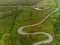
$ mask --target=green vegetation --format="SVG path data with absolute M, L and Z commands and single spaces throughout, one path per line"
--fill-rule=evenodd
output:
M 54 31 L 56 36 L 55 35 L 56 41 L 57 43 L 55 44 L 60 45 L 60 16 L 58 17 L 57 18 L 55 25 L 54 23 L 55 29 Z
M 33 5 L 38 4 L 36 3 L 42 0 L 0 0 L 0 6 L 11 6 L 15 5 L 13 6 L 18 5 Z
M 41 40 L 47 39 L 47 37 L 44 36 L 44 35 L 41 36 L 41 35 L 27 35 L 27 36 L 21 35 L 17 33 L 17 31 L 19 27 L 24 26 L 24 25 L 34 24 L 40 22 L 44 17 L 47 16 L 50 12 L 53 11 L 54 9 L 52 10 L 52 9 L 48 9 L 43 11 L 36 11 L 36 10 L 34 10 L 32 8 L 24 7 L 24 8 L 22 8 L 23 9 L 23 12 L 22 13 L 18 14 L 17 18 L 16 18 L 15 25 L 14 25 L 14 28 L 12 29 L 11 34 L 12 37 L 18 38 L 18 36 L 21 41 L 20 42 L 21 42 L 21 45 L 28 45 L 29 44 L 29 45 L 32 45 L 33 43 Z M 53 25 L 52 25 L 52 22 L 50 21 L 50 19 L 45 22 L 45 23 L 43 23 L 41 26 L 39 25 L 34 27 L 25 28 L 24 31 L 26 31 L 26 32 L 31 32 L 32 33 L 32 32 L 38 32 L 39 30 L 41 32 L 43 31 L 43 32 L 47 32 L 53 35 L 54 38 L 54 33 L 53 33 Z M 54 43 L 55 41 L 52 42 L 50 45 L 55 45 L 55 43 Z M 46 27 L 48 25 L 50 26 L 48 28 Z M 49 23 L 49 22 L 51 22 Z M 46 23 L 48 23 L 46 24 Z M 49 30 L 51 30 L 49 31 Z M 39 37 L 41 37 L 39 38 Z M 46 37 L 44 38 L 44 37 Z M 35 39 L 33 40 L 33 39 Z M 46 11 L 47 11 L 47 12 Z M 45 12 L 46 12 L 46 13 Z M 45 14 L 44 13 L 45 13 Z M 32 22 L 32 23 L 31 22 Z M 50 25 L 49 24 L 50 24 Z M 51 32 L 50 31 L 51 31 Z M 27 43 L 28 42 L 28 43 Z
M 9 4 L 8 4 L 8 1 L 7 0 L 5 0 L 5 2 L 2 2 L 3 0 L 0 0 L 1 2 L 0 3 L 2 2 L 3 4 L 5 4 L 5 5 L 8 4 L 9 5 L 12 4 L 14 2 L 14 3 L 16 3 L 16 4 L 20 4 L 25 6 L 16 6 L 14 7 L 13 5 L 12 7 L 6 6 L 6 7 L 0 7 L 0 45 L 32 45 L 33 43 L 35 43 L 35 42 L 40 42 L 40 41 L 46 40 L 48 38 L 44 35 L 43 34 L 38 34 L 38 35 L 21 35 L 21 34 L 18 34 L 18 32 L 17 31 L 19 27 L 26 26 L 26 25 L 30 25 L 31 24 L 32 25 L 32 24 L 35 24 L 41 21 L 42 19 L 44 19 L 48 14 L 55 10 L 55 5 L 51 7 L 53 7 L 45 10 L 41 10 L 41 11 L 35 10 L 33 8 L 25 5 L 33 5 L 37 3 L 37 1 L 39 1 L 39 0 L 29 0 L 28 2 L 27 0 L 21 0 L 22 2 L 20 2 L 20 0 L 16 0 L 17 1 L 13 0 L 13 2 L 12 3 L 10 3 L 11 2 L 11 0 L 9 0 Z M 24 31 L 29 33 L 33 33 L 33 32 L 46 32 L 52 35 L 54 40 L 51 43 L 48 44 L 41 44 L 41 45 L 60 45 L 60 31 L 59 30 L 60 30 L 60 11 L 57 12 L 53 14 L 53 13 L 51 17 L 50 17 L 43 23 L 41 25 L 35 26 L 34 27 L 24 28 Z M 33 1 L 32 3 L 31 1 Z M 60 5 L 58 7 L 60 8 L 60 7 L 59 7 Z M 7 1 L 7 4 L 6 1 Z M 27 3 L 29 3 L 27 4 Z M 42 0 L 41 0 L 42 1 Z M 25 1 L 25 2 L 24 1 Z M 19 3 L 18 2 L 19 2 Z M 24 2 L 24 3 L 23 3 Z M 31 2 L 31 3 L 30 2 Z M 54 2 L 55 3 L 55 2 Z M 58 4 L 59 4 L 59 3 Z M 55 20 L 56 19 L 56 20 Z
M 52 10 L 52 8 L 51 9 L 48 9 L 43 11 L 36 11 L 36 10 L 33 10 L 33 8 L 27 6 L 24 6 L 24 7 L 11 7 L 9 8 L 7 7 L 7 8 L 5 8 L 5 10 L 1 11 L 2 13 L 4 13 L 5 15 L 0 16 L 0 22 L 2 22 L 0 23 L 0 39 L 3 40 L 3 41 L 5 44 L 4 45 L 8 45 L 9 44 L 9 45 L 17 45 L 18 43 L 19 45 L 28 45 L 28 44 L 31 45 L 36 42 L 35 42 L 44 40 L 48 38 L 45 35 L 21 35 L 17 33 L 17 31 L 19 27 L 24 26 L 24 25 L 34 24 L 37 23 L 42 20 L 46 16 L 47 16 L 47 14 L 54 10 L 54 9 Z M 38 26 L 36 27 L 25 28 L 24 31 L 26 31 L 26 32 L 36 32 L 36 31 L 42 31 L 44 32 L 46 31 L 54 36 L 54 34 L 52 30 L 54 29 L 52 28 L 53 26 L 49 26 L 47 30 L 47 27 L 43 26 L 48 24 L 45 23 L 41 25 L 41 28 Z M 54 43 L 55 41 L 52 42 L 51 45 L 53 44 L 55 45 L 55 43 Z M 52 29 L 51 31 L 51 33 L 49 31 L 48 29 Z M 47 20 L 47 22 L 49 24 L 48 22 L 51 22 Z M 5 12 L 5 10 L 7 11 Z M 31 23 L 31 22 L 33 22 Z M 27 42 L 29 42 L 27 43 Z M 3 45 L 1 44 L 1 45 Z M 7 9 L 7 10 L 6 10 Z M 47 12 L 46 11 L 47 11 Z M 46 12 L 46 13 L 45 12 Z M 44 13 L 45 13 L 45 14 Z M 43 27 L 44 27 L 44 28 Z M 51 27 L 51 28 L 50 28 Z M 43 29 L 42 28 L 43 28 Z M 20 41 L 21 40 L 21 41 Z M 13 41 L 13 42 L 12 41 Z
M 59 8 L 60 10 L 60 1 L 59 0 L 55 2 L 57 2 L 58 9 Z
M 60 15 L 60 11 L 57 12 L 51 16 L 54 18 L 59 17 Z
M 42 8 L 54 7 L 56 7 L 56 4 L 54 0 L 44 0 L 46 1 L 43 0 L 37 3 L 37 7 Z
M 52 16 L 53 20 L 52 19 L 54 26 L 54 30 L 56 42 L 56 45 L 60 45 L 60 10 Z M 60 0 L 56 0 L 56 4 L 59 9 L 60 9 Z

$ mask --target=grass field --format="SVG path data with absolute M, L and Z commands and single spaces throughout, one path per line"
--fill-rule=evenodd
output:
M 54 30 L 56 42 L 56 45 L 60 45 L 60 10 L 55 14 L 54 15 L 56 16 L 53 17 L 55 20 L 54 24 L 55 30 Z M 60 0 L 56 0 L 57 7 L 60 9 Z
M 0 0 L 0 6 L 11 6 L 22 5 L 34 5 L 38 2 L 42 0 L 7 0 L 3 1 L 5 0 Z
M 47 39 L 47 37 L 43 35 L 30 35 L 30 36 L 27 36 L 27 37 L 24 36 L 24 35 L 22 35 L 21 36 L 17 33 L 17 29 L 22 26 L 24 26 L 24 25 L 34 24 L 37 23 L 42 20 L 41 19 L 43 19 L 48 14 L 55 9 L 52 10 L 52 9 L 48 9 L 46 11 L 36 11 L 36 10 L 34 10 L 32 8 L 27 8 L 27 7 L 25 7 L 23 8 L 24 11 L 17 16 L 14 27 L 12 30 L 11 34 L 13 37 L 19 37 L 19 38 L 21 41 L 20 42 L 23 42 L 24 44 L 21 43 L 21 45 L 28 45 L 29 44 L 29 45 L 32 45 L 33 42 L 35 42 L 35 41 L 40 41 L 40 40 Z M 26 28 L 23 30 L 27 32 L 37 32 L 39 31 L 42 32 L 43 31 L 43 32 L 46 32 L 52 34 L 54 38 L 54 32 L 53 32 L 54 29 L 53 29 L 53 25 L 52 22 L 50 21 L 50 19 L 47 20 L 45 23 L 42 24 L 41 26 L 39 25 L 34 27 Z M 49 45 L 55 45 L 55 38 L 54 41 L 50 44 Z M 33 39 L 36 39 L 36 40 L 33 40 Z M 40 37 L 39 39 L 38 37 Z M 48 45 L 47 43 L 46 45 Z M 30 10 L 28 11 L 28 10 Z M 26 12 L 24 13 L 24 12 Z M 31 15 L 31 14 L 33 14 Z M 31 23 L 31 22 L 33 22 Z M 51 30 L 49 31 L 49 30 Z M 26 37 L 24 38 L 24 37 Z M 27 38 L 25 39 L 25 38 Z M 28 39 L 26 40 L 26 39 Z M 27 42 L 29 42 L 27 43 Z M 46 11 L 47 11 L 47 12 Z M 45 12 L 46 12 L 46 13 Z M 44 14 L 45 13 L 45 14 Z M 50 32 L 51 31 L 51 32 Z M 31 37 L 30 36 L 31 36 Z M 45 37 L 45 38 L 44 38 Z M 22 39 L 22 40 L 21 40 Z M 30 42 L 31 41 L 31 42 Z
M 34 10 L 32 7 L 29 7 L 30 6 L 4 7 L 0 9 L 0 45 L 32 45 L 34 43 L 40 41 L 46 40 L 47 38 L 46 36 L 42 34 L 40 35 L 39 33 L 38 35 L 21 35 L 21 34 L 18 34 L 18 32 L 17 31 L 19 27 L 25 26 L 25 25 L 30 25 L 31 24 L 31 25 L 40 22 L 42 19 L 44 19 L 44 17 L 46 17 L 48 14 L 55 10 L 55 6 L 53 8 L 50 8 L 45 10 L 41 10 L 42 11 Z M 41 24 L 42 25 L 34 26 L 34 27 L 24 28 L 24 30 L 25 32 L 33 33 L 33 32 L 46 32 L 50 34 L 53 36 L 53 39 L 55 39 L 51 43 L 48 44 L 41 44 L 41 45 L 57 45 L 58 44 L 59 45 L 60 43 L 57 43 L 58 42 L 58 39 L 56 37 L 57 34 L 59 37 L 60 33 L 58 34 L 55 32 L 57 28 L 58 29 L 58 28 L 55 27 L 54 25 L 56 25 L 56 24 L 59 25 L 60 23 L 58 23 L 59 21 L 57 21 L 58 19 L 57 18 L 60 16 L 60 11 L 57 12 L 56 13 L 52 14 L 52 16 L 49 17 L 45 22 Z M 60 8 L 60 6 L 58 2 L 58 8 Z M 55 18 L 57 22 L 55 22 L 53 23 L 53 21 L 55 21 Z M 1 0 L 2 1 L 2 0 Z M 7 1 L 7 0 L 6 1 Z M 55 3 L 55 2 L 54 2 Z M 56 4 L 55 4 L 56 5 Z M 43 8 L 44 8 L 44 7 Z M 58 23 L 58 24 L 57 23 Z M 56 29 L 55 28 L 56 28 Z M 60 28 L 59 28 L 60 29 Z

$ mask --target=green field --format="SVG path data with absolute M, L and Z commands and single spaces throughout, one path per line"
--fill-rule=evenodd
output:
M 45 18 L 43 17 L 45 17 L 50 13 L 55 10 L 56 6 L 55 2 L 56 4 L 55 0 L 52 1 L 54 1 L 54 5 L 53 3 L 54 6 L 48 5 L 52 8 L 45 9 L 47 10 L 43 10 L 37 11 L 39 10 L 34 10 L 32 7 L 24 5 L 25 6 L 18 6 L 12 7 L 14 6 L 9 7 L 9 6 L 4 7 L 0 7 L 0 45 L 32 45 L 33 43 L 42 41 L 47 39 L 47 36 L 43 35 L 44 34 L 30 35 L 26 35 L 18 34 L 17 29 L 18 31 L 18 27 L 19 28 L 26 25 L 35 24 L 39 22 L 43 19 Z M 32 27 L 24 28 L 24 31 L 29 33 L 38 32 L 45 32 L 51 34 L 53 37 L 53 41 L 51 43 L 41 44 L 42 45 L 60 45 L 60 30 L 59 32 L 60 28 L 60 10 L 56 12 L 57 13 L 51 14 L 53 15 L 49 17 L 45 22 L 40 25 Z M 56 8 L 60 8 L 60 4 L 58 0 L 57 3 L 58 7 Z M 43 5 L 42 8 L 45 8 Z M 9 2 L 7 0 L 5 1 Z M 40 8 L 39 5 L 38 7 Z
M 0 0 L 0 6 L 12 6 L 23 5 L 28 5 L 29 6 L 34 5 L 38 2 L 42 0 Z

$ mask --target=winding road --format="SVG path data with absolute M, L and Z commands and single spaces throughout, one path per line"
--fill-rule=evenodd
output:
M 45 10 L 49 8 L 51 7 L 49 7 L 42 9 L 34 6 L 30 6 L 34 9 L 37 10 Z
M 40 25 L 41 24 L 49 18 L 50 15 L 51 17 L 51 15 L 59 10 L 58 8 L 54 8 L 56 9 L 50 13 L 42 20 L 38 23 L 36 24 L 24 26 L 21 27 L 17 30 L 18 34 L 26 35 L 30 35 L 43 34 L 45 35 L 49 38 L 47 40 L 39 41 L 41 42 L 36 42 L 33 44 L 31 45 L 37 45 L 45 43 L 51 43 L 53 40 L 52 34 L 51 36 L 49 33 L 44 32 L 40 32 L 28 33 L 23 31 L 23 29 L 28 27 Z M 37 8 L 33 8 L 37 10 L 41 10 L 41 9 Z M 42 9 L 42 11 L 43 10 L 45 9 Z

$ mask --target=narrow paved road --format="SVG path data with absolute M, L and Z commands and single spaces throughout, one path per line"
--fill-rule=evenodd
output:
M 45 10 L 49 8 L 51 7 L 49 7 L 42 9 L 34 6 L 30 6 L 34 9 L 37 10 Z
M 59 10 L 57 7 L 56 10 L 53 11 L 44 18 L 43 20 L 36 24 L 24 26 L 20 27 L 17 32 L 20 34 L 25 35 L 31 35 L 35 34 L 33 35 L 39 34 L 43 34 L 47 36 L 49 38 L 47 40 L 39 41 L 41 42 L 36 42 L 33 44 L 31 45 L 36 45 L 46 43 L 51 43 L 53 41 L 53 37 L 49 34 L 45 32 L 40 32 L 28 33 L 23 31 L 23 29 L 28 27 L 40 25 L 41 24 L 49 18 L 50 15 L 51 17 L 51 15 Z M 41 10 L 39 8 L 36 9 Z

